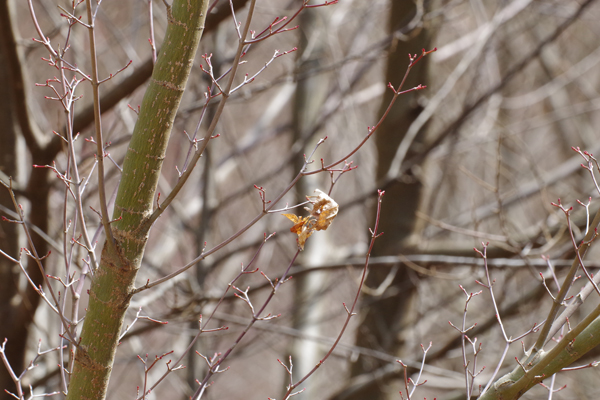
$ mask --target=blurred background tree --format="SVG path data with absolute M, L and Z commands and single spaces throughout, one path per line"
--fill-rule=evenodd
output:
M 331 161 L 356 146 L 389 103 L 388 81 L 397 87 L 408 65 L 408 54 L 435 47 L 439 50 L 412 70 L 405 88 L 425 84 L 428 89 L 401 96 L 373 141 L 351 158 L 360 168 L 343 176 L 332 192 L 341 209 L 332 229 L 313 236 L 272 312 L 282 314 L 281 319 L 258 325 L 229 361 L 232 369 L 218 377 L 207 393 L 208 398 L 279 397 L 289 379 L 277 361 L 292 353 L 299 377 L 321 358 L 344 319 L 343 301 L 349 302 L 364 256 L 377 188 L 386 189 L 381 231 L 359 312 L 341 346 L 297 398 L 366 399 L 398 399 L 403 371 L 394 359 L 420 361 L 420 343 L 433 342 L 425 371 L 429 382 L 417 392 L 424 397 L 465 395 L 459 336 L 446 322 L 461 320 L 465 301 L 459 283 L 470 292 L 480 290 L 473 279 L 482 279 L 481 261 L 471 248 L 489 240 L 488 254 L 496 283 L 498 304 L 507 330 L 517 336 L 544 318 L 551 301 L 538 277 L 549 268 L 540 255 L 548 256 L 560 277 L 574 255 L 562 213 L 549 205 L 559 196 L 565 205 L 594 196 L 593 185 L 571 145 L 597 153 L 598 85 L 598 6 L 595 1 L 370 0 L 342 0 L 337 5 L 303 13 L 297 30 L 253 46 L 241 73 L 255 73 L 272 55 L 274 49 L 299 51 L 276 60 L 254 82 L 233 95 L 217 130 L 222 136 L 212 143 L 187 186 L 153 229 L 138 284 L 167 274 L 199 255 L 206 241 L 211 247 L 234 233 L 262 208 L 252 185 L 264 186 L 271 195 L 286 186 L 319 138 L 329 136 L 315 157 Z M 46 89 L 33 87 L 56 74 L 38 59 L 48 54 L 28 38 L 36 36 L 25 2 L 0 0 L 0 81 L 3 87 L 0 109 L 0 165 L 3 179 L 14 176 L 16 192 L 26 209 L 38 254 L 53 250 L 45 265 L 52 274 L 62 274 L 64 186 L 49 170 L 31 168 L 31 164 L 66 164 L 62 141 L 50 133 L 64 129 L 60 108 L 43 98 Z M 130 320 L 141 306 L 145 315 L 170 322 L 167 326 L 138 322 L 121 343 L 108 397 L 131 398 L 144 378 L 138 355 L 182 351 L 196 331 L 198 315 L 210 313 L 228 282 L 262 242 L 263 232 L 278 231 L 259 256 L 260 268 L 276 276 L 296 250 L 287 219 L 272 214 L 229 246 L 170 283 L 133 297 Z M 99 70 L 104 77 L 133 59 L 133 65 L 101 87 L 103 122 L 111 156 L 120 166 L 137 116 L 127 106 L 137 109 L 152 66 L 147 2 L 105 2 L 99 8 L 97 29 Z M 158 190 L 166 194 L 175 182 L 191 145 L 183 131 L 195 132 L 209 81 L 198 67 L 203 53 L 212 53 L 216 76 L 230 68 L 237 38 L 228 1 L 219 0 L 208 17 L 205 35 L 177 118 Z M 53 320 L 14 264 L 0 256 L 0 337 L 8 337 L 7 356 L 16 371 L 22 371 L 32 358 L 40 337 L 45 348 L 58 346 L 59 321 Z M 484 345 L 479 364 L 488 366 L 475 382 L 485 385 L 504 345 L 488 298 L 471 302 L 469 320 L 478 322 L 476 335 Z M 225 348 L 249 319 L 244 304 L 229 297 L 215 315 L 230 330 L 201 337 L 194 348 L 207 356 Z M 193 354 L 186 360 L 187 371 L 172 375 L 155 390 L 155 397 L 188 398 L 206 371 L 206 362 Z M 568 388 L 552 398 L 594 397 L 593 369 L 558 375 L 556 387 L 568 384 Z M 25 378 L 40 393 L 58 389 L 57 355 L 43 356 Z M 53 41 L 63 42 L 67 31 L 54 1 L 33 1 L 43 28 Z M 254 30 L 270 24 L 276 16 L 293 14 L 301 0 L 258 1 Z M 85 138 L 92 134 L 91 88 L 81 85 L 82 100 L 75 104 L 74 127 Z M 17 225 L 0 223 L 0 248 L 14 257 L 26 243 Z M 285 201 L 295 204 L 316 188 L 329 189 L 329 176 L 305 177 Z M 72 57 L 83 70 L 90 67 L 85 50 L 88 32 L 77 26 L 71 31 Z M 158 49 L 167 25 L 164 4 L 154 1 L 154 29 Z M 79 139 L 80 169 L 87 172 L 93 164 L 94 145 Z M 263 299 L 268 290 L 261 277 L 248 276 L 242 286 L 250 285 L 253 295 Z M 97 210 L 97 178 L 91 178 L 85 201 Z M 575 230 L 586 231 L 586 209 L 580 206 L 574 211 Z M 1 214 L 13 219 L 11 199 L 0 190 Z M 107 169 L 108 194 L 118 185 L 118 169 Z M 247 0 L 233 0 L 239 21 L 245 17 Z M 1 370 L 0 387 L 15 390 L 11 378 Z M 32 264 L 29 275 L 39 285 L 43 278 Z M 527 397 L 547 396 L 546 388 L 536 387 Z M 517 345 L 507 359 L 523 355 Z M 81 248 L 73 257 L 81 268 Z M 151 370 L 150 379 L 156 379 L 163 371 Z M 587 304 L 573 318 L 586 316 Z M 599 208 L 592 200 L 590 214 Z M 526 348 L 536 339 L 526 337 Z

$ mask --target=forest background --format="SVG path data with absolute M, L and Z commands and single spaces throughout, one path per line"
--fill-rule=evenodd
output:
M 599 194 L 585 158 L 571 147 L 594 154 L 600 150 L 595 122 L 599 117 L 600 8 L 595 1 L 342 0 L 327 6 L 302 9 L 288 29 L 250 46 L 235 82 L 241 85 L 219 112 L 217 99 L 206 106 L 205 93 L 213 78 L 229 71 L 236 59 L 239 33 L 230 8 L 243 28 L 251 0 L 211 1 L 203 35 L 176 117 L 153 203 L 158 206 L 182 177 L 196 145 L 189 137 L 204 137 L 211 117 L 220 112 L 215 134 L 177 197 L 153 224 L 135 287 L 171 274 L 239 231 L 295 178 L 307 160 L 315 170 L 354 151 L 374 125 L 375 135 L 336 170 L 302 177 L 274 208 L 301 203 L 317 189 L 330 192 L 340 209 L 329 229 L 314 234 L 296 259 L 296 238 L 282 213 L 304 214 L 302 207 L 268 214 L 228 245 L 166 282 L 133 295 L 124 321 L 129 327 L 118 348 L 107 395 L 111 399 L 136 398 L 165 374 L 168 359 L 186 367 L 169 374 L 147 398 L 190 398 L 206 375 L 213 356 L 230 348 L 252 319 L 249 307 L 267 300 L 274 280 L 294 260 L 290 275 L 266 310 L 279 318 L 257 321 L 223 364 L 229 371 L 211 376 L 204 398 L 282 398 L 290 381 L 298 382 L 329 352 L 346 319 L 358 287 L 361 299 L 339 344 L 315 374 L 302 383 L 297 399 L 398 399 L 405 390 L 405 373 L 428 383 L 417 388 L 413 398 L 476 398 L 488 382 L 511 371 L 539 337 L 534 325 L 544 322 L 557 294 L 576 256 L 575 246 L 592 230 Z M 67 378 L 56 365 L 68 367 L 69 349 L 36 356 L 36 349 L 49 350 L 69 341 L 62 322 L 30 285 L 52 285 L 63 308 L 72 310 L 74 286 L 83 295 L 74 319 L 84 317 L 91 275 L 65 289 L 64 282 L 81 277 L 91 257 L 79 226 L 82 219 L 99 256 L 105 239 L 101 229 L 98 169 L 92 84 L 82 80 L 68 117 L 50 86 L 59 72 L 45 60 L 49 50 L 31 38 L 40 39 L 26 1 L 1 0 L 0 19 L 0 180 L 10 182 L 28 223 L 31 241 L 20 223 L 1 222 L 0 239 L 0 338 L 7 338 L 2 355 L 18 376 L 35 357 L 35 366 L 18 381 L 27 397 L 30 384 L 36 394 L 63 391 Z M 94 8 L 98 76 L 116 75 L 99 86 L 103 134 L 106 199 L 111 215 L 124 159 L 157 51 L 162 47 L 169 16 L 163 2 L 104 1 Z M 66 1 L 32 0 L 39 26 L 52 43 L 70 43 L 66 58 L 87 74 L 92 70 L 87 28 L 67 20 L 74 5 Z M 597 370 L 587 368 L 560 374 L 527 392 L 524 398 L 594 398 L 598 390 Z M 295 15 L 303 1 L 259 0 L 250 27 L 260 33 L 278 17 Z M 386 114 L 394 93 L 408 69 L 410 57 L 437 47 L 412 67 L 403 88 L 428 87 L 400 95 Z M 74 159 L 84 187 L 79 200 L 70 197 L 65 184 Z M 10 221 L 20 220 L 9 191 L 0 188 L 0 213 Z M 570 316 L 571 327 L 591 314 L 599 302 L 596 292 Z M 230 281 L 250 262 L 267 275 L 247 274 L 219 302 Z M 201 316 L 212 315 L 211 332 L 204 332 L 189 350 Z M 16 394 L 15 377 L 1 370 L 0 386 Z M 593 272 L 598 266 L 593 245 L 584 264 Z M 582 270 L 570 293 L 577 294 L 588 282 Z M 56 135 L 66 136 L 70 126 L 80 137 L 71 145 Z M 587 365 L 600 358 L 592 349 L 577 364 Z M 383 234 L 369 251 L 374 222 Z M 371 257 L 366 281 L 359 287 L 367 252 Z M 473 346 L 458 331 L 477 323 L 467 334 Z M 474 247 L 482 251 L 486 242 L 487 267 Z M 574 208 L 569 216 L 552 202 Z M 73 15 L 87 14 L 82 3 Z M 386 192 L 379 204 L 377 188 Z

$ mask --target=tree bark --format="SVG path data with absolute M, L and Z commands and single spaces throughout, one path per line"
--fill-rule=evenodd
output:
M 26 333 L 27 327 L 22 324 L 16 324 L 19 314 L 11 302 L 17 294 L 20 270 L 13 262 L 0 255 L 0 306 L 0 340 L 8 339 L 8 344 L 6 348 L 6 356 L 17 373 L 23 370 L 23 353 L 26 342 Z M 17 156 L 16 141 L 18 134 L 17 123 L 14 118 L 12 90 L 7 90 L 0 98 L 0 124 L 3 128 L 0 132 L 0 169 L 3 181 L 8 177 L 17 178 Z M 17 224 L 3 223 L 0 226 L 0 248 L 5 252 L 13 257 L 18 257 L 19 251 L 19 228 Z M 0 87 L 10 87 L 11 76 L 8 66 L 8 58 L 9 52 L 5 45 L 0 45 Z M 0 387 L 15 392 L 14 384 L 7 371 L 3 367 L 0 376 Z M 0 204 L 8 209 L 14 209 L 9 191 L 0 186 Z M 8 1 L 1 1 L 2 8 L 0 15 L 7 15 L 5 6 Z M 8 394 L 3 393 L 0 398 L 9 398 Z M 6 215 L 3 211 L 1 215 Z M 4 20 L 1 24 L 4 26 Z
M 124 162 L 122 177 L 115 204 L 114 219 L 121 219 L 111 224 L 116 246 L 105 243 L 99 267 L 92 279 L 88 309 L 76 354 L 73 374 L 67 399 L 102 399 L 106 397 L 107 389 L 125 313 L 129 305 L 136 276 L 141 263 L 151 226 L 147 221 L 152 212 L 159 177 L 174 119 L 185 88 L 204 27 L 208 0 L 175 0 L 168 14 L 168 26 L 164 43 L 156 63 L 149 86 L 144 96 L 140 112 Z
M 293 143 L 302 143 L 302 148 L 309 149 L 314 148 L 319 139 L 314 131 L 324 103 L 327 97 L 329 76 L 325 74 L 301 77 L 296 84 L 293 113 Z M 321 323 L 327 306 L 323 297 L 324 289 L 327 285 L 329 275 L 325 270 L 314 273 L 301 275 L 293 280 L 295 287 L 294 316 L 293 327 L 307 337 L 316 337 L 321 335 Z M 325 41 L 319 40 L 309 45 L 309 37 L 323 29 L 329 10 L 325 9 L 318 13 L 303 13 L 299 16 L 300 36 L 298 47 L 303 50 L 298 56 L 297 71 L 300 76 L 326 63 Z M 291 353 L 294 361 L 293 378 L 295 382 L 302 378 L 317 364 L 324 354 L 319 343 L 301 338 L 294 338 Z M 304 250 L 298 257 L 299 264 L 309 267 L 327 259 L 330 247 L 326 234 L 307 241 Z M 327 192 L 329 188 L 322 175 L 309 175 L 300 180 L 296 186 L 296 204 L 302 203 L 317 188 Z M 314 383 L 308 387 L 305 396 L 312 398 L 319 397 Z M 293 171 L 300 171 L 305 160 L 301 157 L 296 157 Z
M 357 333 L 356 346 L 371 348 L 391 354 L 396 354 L 404 342 L 402 332 L 410 318 L 414 286 L 411 282 L 406 269 L 402 266 L 394 272 L 393 267 L 372 269 L 369 273 L 366 284 L 370 289 L 377 289 L 390 273 L 395 274 L 392 282 L 384 292 L 373 295 L 364 294 L 362 300 L 363 318 Z M 417 210 L 421 201 L 423 185 L 417 177 L 409 173 L 403 181 L 394 183 L 386 189 L 386 195 L 382 205 L 380 225 L 380 231 L 386 233 L 375 242 L 372 256 L 396 255 L 407 251 L 410 246 L 410 239 L 415 227 Z M 419 115 L 421 108 L 417 103 L 418 92 L 413 92 L 399 97 L 388 116 L 383 122 L 375 136 L 377 156 L 376 181 L 382 181 L 386 175 L 397 149 L 414 119 Z M 397 87 L 405 72 L 409 62 L 408 54 L 420 53 L 422 48 L 428 49 L 431 34 L 422 27 L 410 33 L 409 41 L 398 41 L 392 45 L 387 62 L 386 82 L 390 82 Z M 389 28 L 391 32 L 408 23 L 418 11 L 413 1 L 395 1 L 390 1 Z M 403 89 L 426 83 L 427 65 L 428 58 L 424 57 L 411 72 Z M 357 376 L 374 370 L 383 366 L 380 362 L 361 356 L 352 366 L 351 375 Z M 374 384 L 362 391 L 357 392 L 347 398 L 355 400 L 367 398 L 374 400 L 386 398 L 383 385 Z M 393 93 L 388 90 L 382 100 L 379 116 L 383 113 L 390 103 Z M 420 143 L 424 142 L 424 134 L 419 134 L 409 151 L 406 158 L 414 154 Z
M 48 171 L 44 169 L 33 169 L 26 187 L 23 182 L 17 181 L 18 169 L 24 155 L 18 153 L 17 138 L 22 133 L 33 156 L 41 163 L 50 162 L 43 159 L 38 135 L 34 134 L 33 124 L 29 117 L 24 87 L 24 73 L 21 62 L 22 56 L 17 45 L 19 37 L 14 27 L 14 4 L 9 0 L 0 0 L 0 85 L 3 89 L 0 101 L 0 169 L 3 173 L 2 180 L 12 176 L 18 195 L 24 195 L 33 206 L 28 211 L 28 222 L 47 232 L 49 211 L 48 196 L 50 188 Z M 25 367 L 24 357 L 29 329 L 41 298 L 29 283 L 21 292 L 18 284 L 21 272 L 17 265 L 0 255 L 0 334 L 0 342 L 7 338 L 6 355 L 15 373 L 20 376 Z M 19 258 L 19 236 L 22 228 L 17 224 L 3 222 L 0 227 L 0 248 L 12 257 Z M 36 285 L 43 284 L 43 276 L 36 263 L 30 257 L 27 262 L 23 256 L 29 276 Z M 8 389 L 14 392 L 15 386 L 6 369 L 2 368 L 0 374 L 0 389 Z M 32 236 L 33 244 L 38 254 L 45 255 L 48 251 L 47 243 L 35 232 Z M 0 192 L 0 203 L 9 210 L 14 208 L 9 192 L 3 188 Z M 1 390 L 0 399 L 14 398 Z

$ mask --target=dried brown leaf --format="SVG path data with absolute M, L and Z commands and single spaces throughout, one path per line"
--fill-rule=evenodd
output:
M 338 204 L 330 197 L 319 189 L 314 190 L 317 195 L 307 196 L 307 200 L 313 205 L 312 209 L 304 208 L 311 213 L 306 217 L 300 217 L 293 214 L 282 214 L 296 224 L 289 230 L 298 235 L 297 242 L 299 249 L 303 250 L 306 241 L 312 234 L 316 230 L 326 230 L 331 224 L 338 212 L 339 208 Z

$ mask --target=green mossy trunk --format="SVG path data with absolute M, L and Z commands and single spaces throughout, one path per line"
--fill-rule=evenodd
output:
M 113 219 L 122 218 L 111 225 L 118 254 L 106 243 L 102 252 L 100 266 L 93 276 L 88 306 L 67 399 L 105 399 L 125 312 L 128 308 L 135 279 L 141 264 L 150 228 L 147 219 L 152 212 L 159 177 L 174 119 L 182 97 L 204 27 L 208 0 L 175 0 L 168 15 L 168 29 L 147 90 L 144 96 L 140 112 L 125 159 Z
M 516 366 L 511 372 L 496 380 L 489 390 L 482 395 L 478 400 L 515 400 L 520 398 L 529 390 L 544 380 L 539 378 L 549 379 L 553 375 L 570 366 L 600 344 L 600 317 L 593 318 L 600 310 L 600 305 L 582 321 L 587 327 L 577 334 L 577 325 L 566 336 L 571 335 L 570 342 L 563 350 L 553 349 L 541 353 L 528 363 L 524 359 L 522 362 L 529 372 L 526 374 L 521 366 Z M 532 369 L 540 364 L 546 365 L 541 370 L 533 372 Z

